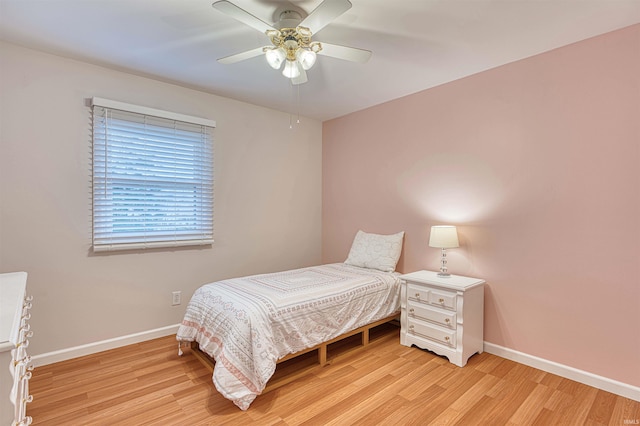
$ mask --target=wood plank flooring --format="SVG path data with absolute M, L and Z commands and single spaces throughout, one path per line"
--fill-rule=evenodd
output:
M 306 376 L 258 397 L 247 411 L 243 412 L 217 392 L 211 381 L 211 373 L 187 349 L 184 356 L 178 358 L 175 337 L 170 336 L 76 359 L 36 368 L 30 385 L 34 400 L 27 408 L 36 425 L 392 425 L 634 425 L 640 423 L 640 403 L 486 353 L 473 356 L 464 368 L 455 367 L 445 359 L 423 350 L 400 346 L 398 327 L 386 325 L 376 330 L 368 347 L 355 351 L 345 351 L 350 343 L 344 342 L 331 349 L 329 355 L 331 362 Z M 291 364 L 282 364 L 276 374 L 285 374 L 299 362 L 309 362 L 303 358 Z

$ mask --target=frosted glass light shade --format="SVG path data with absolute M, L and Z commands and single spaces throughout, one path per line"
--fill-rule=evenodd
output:
M 459 247 L 459 244 L 456 227 L 448 225 L 442 225 L 440 226 L 432 226 L 430 234 L 429 245 L 430 247 L 439 248 L 454 248 Z
M 316 53 L 310 50 L 300 48 L 296 53 L 296 57 L 299 62 L 304 70 L 309 70 L 314 64 L 316 60 Z
M 282 73 L 285 77 L 290 78 L 295 78 L 301 75 L 297 65 L 296 61 L 292 61 L 288 60 L 285 62 L 285 66 Z
M 271 67 L 275 69 L 279 69 L 286 57 L 286 52 L 281 48 L 275 48 L 266 51 L 265 56 L 268 63 Z

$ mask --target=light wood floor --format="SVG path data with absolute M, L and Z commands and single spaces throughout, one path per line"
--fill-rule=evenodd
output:
M 311 425 L 418 425 L 439 424 L 480 425 L 533 424 L 542 425 L 635 425 L 640 421 L 640 403 L 550 374 L 486 353 L 473 356 L 463 369 L 432 353 L 399 345 L 398 327 L 382 326 L 368 348 L 344 353 L 350 342 L 338 345 L 329 352 L 332 363 L 304 377 L 258 397 L 246 413 L 218 394 L 211 381 L 210 372 L 186 349 L 184 357 L 178 357 L 175 336 L 162 338 L 68 361 L 36 368 L 30 385 L 34 400 L 27 408 L 36 425 Z M 287 364 L 276 374 L 286 374 Z M 304 359 L 295 362 L 312 362 Z

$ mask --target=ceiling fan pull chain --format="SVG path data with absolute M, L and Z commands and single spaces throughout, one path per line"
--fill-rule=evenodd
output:
M 300 85 L 296 85 L 297 97 L 296 101 L 297 103 L 297 124 L 301 123 L 300 122 Z
M 296 124 L 300 124 L 300 85 L 292 84 L 294 83 L 290 80 L 291 93 L 292 111 L 294 107 L 293 103 L 295 102 L 296 118 Z M 289 116 L 290 116 L 289 128 L 293 130 L 293 112 L 290 112 Z M 295 95 L 295 100 L 293 99 Z

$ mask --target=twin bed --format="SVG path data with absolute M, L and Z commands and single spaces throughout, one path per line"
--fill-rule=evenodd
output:
M 200 350 L 215 360 L 213 381 L 218 391 L 245 411 L 257 396 L 264 390 L 279 361 L 342 336 L 392 318 L 400 311 L 400 275 L 394 272 L 401 250 L 403 234 L 385 235 L 367 234 L 359 230 L 346 262 L 225 280 L 204 285 L 195 292 L 189 303 L 177 335 L 178 342 L 195 342 Z

